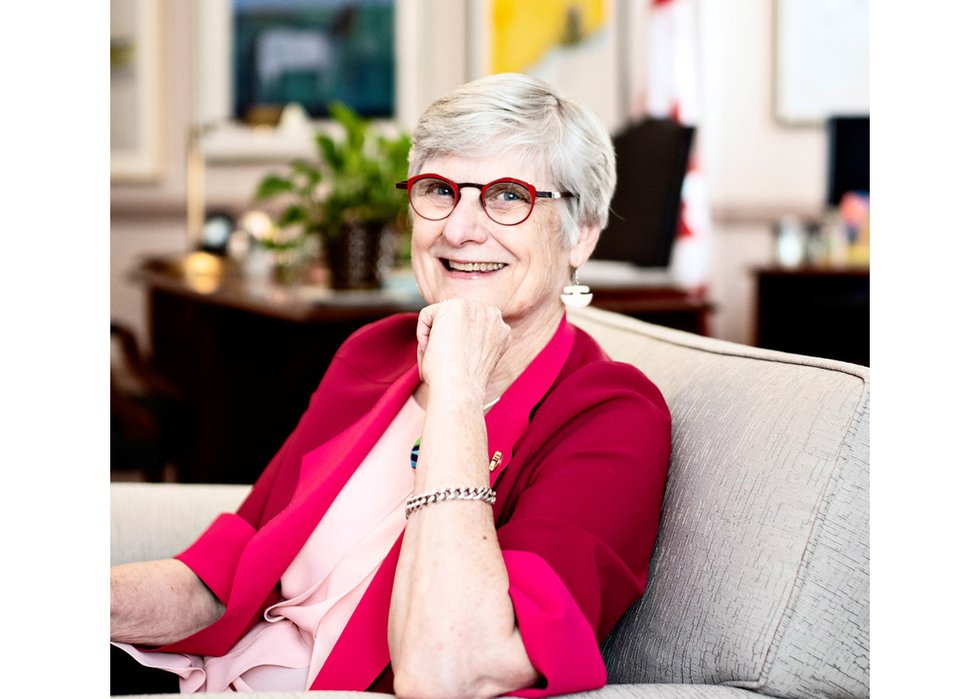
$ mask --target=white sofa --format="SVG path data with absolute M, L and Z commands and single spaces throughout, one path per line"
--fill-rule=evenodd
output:
M 593 308 L 572 313 L 571 320 L 592 334 L 613 357 L 637 365 L 661 388 L 673 413 L 674 445 L 664 508 L 648 588 L 602 645 L 610 683 L 603 689 L 573 696 L 602 698 L 747 698 L 757 694 L 785 697 L 868 697 L 869 685 L 869 368 L 834 361 L 773 352 L 682 333 Z M 171 556 L 192 541 L 219 511 L 233 509 L 245 494 L 244 485 L 112 484 L 112 563 Z M 347 697 L 351 692 L 299 693 L 262 694 L 266 699 L 304 696 Z

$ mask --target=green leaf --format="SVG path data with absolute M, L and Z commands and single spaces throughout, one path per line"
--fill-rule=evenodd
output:
M 366 122 L 350 108 L 342 102 L 337 101 L 332 103 L 330 108 L 331 114 L 342 126 L 346 133 L 347 139 L 346 146 L 347 150 L 354 152 L 358 152 L 363 148 L 365 140 Z
M 254 199 L 263 200 L 286 193 L 294 192 L 293 183 L 288 179 L 278 175 L 269 175 L 260 182 L 254 195 Z
M 308 212 L 302 205 L 295 204 L 287 207 L 283 212 L 279 218 L 279 226 L 284 227 L 297 223 L 308 224 Z
M 322 173 L 316 166 L 304 161 L 294 161 L 291 165 L 292 171 L 294 176 L 298 176 L 304 178 L 306 184 L 318 184 L 322 179 Z
M 339 170 L 342 164 L 342 158 L 339 152 L 337 145 L 330 136 L 319 131 L 315 136 L 316 143 L 322 160 L 330 170 Z

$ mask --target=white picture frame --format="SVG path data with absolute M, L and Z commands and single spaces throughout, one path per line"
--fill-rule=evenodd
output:
M 870 113 L 870 67 L 869 0 L 774 0 L 774 15 L 775 119 L 786 125 L 820 125 L 831 115 L 861 115 Z
M 162 77 L 161 0 L 112 0 L 110 15 L 111 58 L 110 63 L 110 177 L 112 182 L 137 182 L 157 180 L 163 174 Z

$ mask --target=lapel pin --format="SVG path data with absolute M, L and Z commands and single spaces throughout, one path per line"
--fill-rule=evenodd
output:
M 489 465 L 489 469 L 492 473 L 496 469 L 500 462 L 502 457 L 502 452 L 498 450 L 494 452 L 494 453 L 490 461 Z

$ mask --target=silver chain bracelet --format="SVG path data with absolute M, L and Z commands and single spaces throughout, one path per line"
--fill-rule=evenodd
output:
M 451 488 L 418 495 L 410 495 L 406 502 L 406 519 L 414 512 L 429 504 L 451 500 L 469 500 L 482 501 L 493 506 L 496 500 L 496 493 L 489 487 L 465 487 L 463 488 Z

